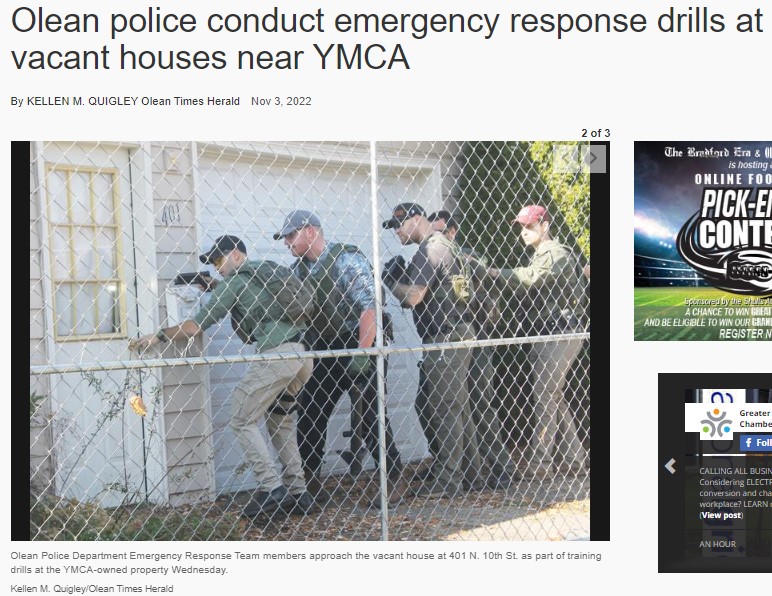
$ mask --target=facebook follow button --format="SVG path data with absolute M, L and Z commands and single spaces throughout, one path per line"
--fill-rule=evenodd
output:
M 740 441 L 740 451 L 745 452 L 772 452 L 772 434 L 742 434 Z

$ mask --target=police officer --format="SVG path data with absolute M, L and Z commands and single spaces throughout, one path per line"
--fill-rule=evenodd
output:
M 420 205 L 413 203 L 404 203 L 397 206 L 383 226 L 394 230 L 403 245 L 418 244 L 418 249 L 407 267 L 399 256 L 384 267 L 384 281 L 404 308 L 412 309 L 417 332 L 425 344 L 474 340 L 474 332 L 468 312 L 471 289 L 471 280 L 458 246 L 432 227 Z M 447 497 L 456 495 L 463 487 L 465 473 L 463 461 L 465 423 L 471 417 L 467 384 L 467 376 L 471 355 L 469 348 L 426 351 L 421 366 L 422 381 L 416 400 L 416 409 L 428 440 L 435 450 L 431 478 L 415 492 L 418 497 Z M 477 473 L 479 467 L 469 472 Z
M 296 395 L 311 376 L 313 363 L 311 358 L 252 362 L 231 395 L 231 425 L 257 481 L 257 490 L 243 512 L 248 517 L 280 511 L 305 514 L 317 510 L 313 500 L 307 491 L 296 436 L 295 417 L 279 404 L 278 399 Z M 157 344 L 196 337 L 213 324 L 230 314 L 238 336 L 255 345 L 257 353 L 289 353 L 306 351 L 306 346 L 302 342 L 302 333 L 306 327 L 306 323 L 289 320 L 276 310 L 275 300 L 256 273 L 261 263 L 247 260 L 245 244 L 236 236 L 225 235 L 216 239 L 211 249 L 199 257 L 202 263 L 212 264 L 223 279 L 215 288 L 208 303 L 191 319 L 140 338 L 132 344 L 139 352 Z M 283 467 L 281 479 L 277 474 L 274 463 L 259 426 L 263 416 L 275 450 Z
M 495 348 L 491 346 L 473 348 L 467 384 L 469 392 L 473 427 L 481 455 L 487 463 L 490 471 L 487 481 L 488 486 L 492 488 L 507 488 L 517 475 L 514 463 L 502 437 L 501 424 L 493 405 L 495 394 L 493 383 L 495 369 L 493 361 Z M 487 273 L 488 268 L 485 263 L 473 250 L 461 247 L 472 271 L 475 288 L 474 313 L 473 325 L 478 339 L 489 339 L 495 327 L 498 308 L 499 289 Z M 450 240 L 455 240 L 460 225 L 448 210 L 441 210 L 429 216 L 433 228 L 441 232 Z
M 319 218 L 311 211 L 297 210 L 287 215 L 281 230 L 274 235 L 275 240 L 282 239 L 296 260 L 293 267 L 295 274 L 314 288 L 319 310 L 312 324 L 315 337 L 314 349 L 321 350 L 373 347 L 376 331 L 375 288 L 372 269 L 366 257 L 354 246 L 326 242 Z M 374 357 L 360 355 L 352 357 L 322 358 L 317 361 L 311 378 L 300 397 L 301 410 L 298 422 L 298 440 L 310 491 L 319 503 L 328 500 L 329 495 L 322 485 L 320 474 L 329 419 L 336 404 L 346 391 L 357 391 L 361 397 L 363 438 L 375 461 L 379 463 L 376 370 Z M 387 418 L 386 427 L 386 456 L 387 474 L 391 481 L 389 501 L 394 505 L 405 493 L 400 456 Z
M 583 287 L 581 271 L 569 249 L 552 238 L 550 229 L 551 217 L 543 206 L 532 204 L 522 208 L 511 224 L 520 226 L 520 237 L 525 245 L 534 250 L 529 266 L 506 270 L 491 270 L 492 275 L 500 274 L 510 288 L 531 302 L 529 318 L 533 334 L 541 335 L 572 333 L 582 331 L 578 314 L 582 312 Z M 535 343 L 530 348 L 528 358 L 531 368 L 535 425 L 532 441 L 532 456 L 526 475 L 542 479 L 549 478 L 556 472 L 570 474 L 582 471 L 585 465 L 586 453 L 578 437 L 573 416 L 563 394 L 567 375 L 581 348 L 581 339 L 570 339 Z M 564 444 L 559 452 L 562 456 L 561 464 L 555 467 L 556 437 L 559 433 Z

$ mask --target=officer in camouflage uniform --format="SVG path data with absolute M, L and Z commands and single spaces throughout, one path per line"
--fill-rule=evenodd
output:
M 521 238 L 526 246 L 534 249 L 529 266 L 505 270 L 491 270 L 491 275 L 499 274 L 513 291 L 529 300 L 532 306 L 528 314 L 532 333 L 540 335 L 582 332 L 578 313 L 582 312 L 583 290 L 581 272 L 574 257 L 568 248 L 552 239 L 550 233 L 550 217 L 544 206 L 528 205 L 523 208 L 512 223 L 521 225 Z M 532 442 L 532 459 L 525 475 L 542 479 L 550 477 L 556 472 L 570 474 L 582 471 L 585 465 L 586 453 L 578 437 L 573 416 L 563 394 L 567 375 L 581 348 L 581 339 L 533 343 L 527 356 L 531 365 L 535 427 Z M 562 462 L 555 470 L 556 436 L 562 436 Z
M 401 256 L 393 259 L 384 266 L 384 282 L 405 308 L 412 308 L 417 331 L 425 344 L 474 340 L 475 336 L 468 307 L 471 290 L 471 280 L 459 247 L 432 228 L 422 207 L 414 203 L 403 203 L 394 208 L 391 218 L 383 223 L 384 228 L 394 229 L 403 245 L 418 244 L 418 249 L 407 268 Z M 416 409 L 428 440 L 435 452 L 431 476 L 416 492 L 417 497 L 452 497 L 462 490 L 466 472 L 476 474 L 479 470 L 479 454 L 476 444 L 468 444 L 465 435 L 466 424 L 471 418 L 467 380 L 471 349 L 427 350 L 421 364 L 421 384 L 416 400 Z M 466 445 L 478 461 L 464 470 L 463 454 Z
M 472 419 L 472 429 L 476 436 L 482 458 L 487 462 L 490 472 L 486 482 L 490 488 L 507 488 L 517 475 L 514 463 L 502 437 L 501 423 L 493 406 L 495 391 L 493 380 L 496 373 L 493 361 L 495 348 L 491 346 L 473 348 L 468 377 L 468 386 Z M 498 314 L 498 301 L 500 290 L 493 279 L 489 277 L 487 264 L 471 249 L 460 247 L 471 269 L 475 287 L 475 308 L 473 325 L 478 339 L 489 339 L 494 330 Z M 459 224 L 448 210 L 441 210 L 429 216 L 433 228 L 441 232 L 450 240 L 454 240 L 459 230 Z
M 372 270 L 367 258 L 354 246 L 326 242 L 319 218 L 309 211 L 295 210 L 288 215 L 281 230 L 273 236 L 282 240 L 296 259 L 292 269 L 299 278 L 310 283 L 316 294 L 318 313 L 312 324 L 315 350 L 328 350 L 373 347 L 376 331 L 375 288 Z M 342 395 L 351 390 L 361 392 L 363 440 L 377 464 L 379 460 L 377 403 L 377 374 L 374 357 L 362 356 L 317 359 L 312 376 L 299 398 L 301 408 L 298 424 L 298 440 L 310 492 L 319 503 L 329 500 L 329 495 L 322 485 L 320 474 L 324 456 L 326 435 L 331 414 Z M 402 497 L 405 487 L 401 480 L 402 464 L 388 419 L 386 423 L 386 456 L 387 474 L 391 481 L 389 501 L 394 504 Z

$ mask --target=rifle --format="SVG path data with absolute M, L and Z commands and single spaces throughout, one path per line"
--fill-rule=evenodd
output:
M 176 276 L 173 281 L 173 285 L 197 285 L 202 287 L 207 292 L 211 291 L 213 287 L 212 283 L 214 280 L 209 273 L 205 271 L 193 272 L 181 273 Z

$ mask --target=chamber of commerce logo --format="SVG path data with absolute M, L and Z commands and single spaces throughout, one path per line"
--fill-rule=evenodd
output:
M 703 424 L 702 433 L 707 435 L 711 438 L 716 437 L 721 438 L 725 435 L 731 433 L 731 425 L 733 421 L 726 418 L 727 413 L 715 407 L 713 410 L 708 410 L 706 419 L 701 420 L 701 424 Z
M 704 187 L 700 209 L 687 221 L 678 234 L 676 241 L 677 250 L 685 262 L 702 276 L 706 282 L 718 288 L 739 294 L 752 295 L 769 295 L 772 291 L 772 188 L 734 187 Z

